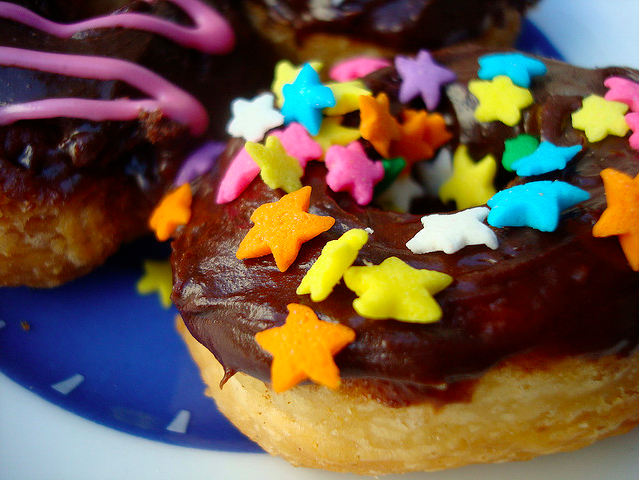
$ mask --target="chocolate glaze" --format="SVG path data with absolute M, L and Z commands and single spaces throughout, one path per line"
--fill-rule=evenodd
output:
M 501 159 L 503 140 L 523 131 L 559 145 L 584 144 L 582 152 L 564 170 L 529 179 L 560 179 L 589 191 L 592 198 L 563 213 L 558 230 L 549 234 L 528 228 L 505 228 L 496 230 L 500 247 L 494 251 L 482 246 L 471 246 L 451 255 L 440 253 L 413 255 L 404 245 L 421 227 L 420 214 L 401 214 L 357 206 L 348 196 L 327 191 L 323 163 L 310 162 L 302 182 L 313 187 L 309 212 L 336 218 L 333 229 L 304 244 L 295 263 L 284 274 L 277 269 L 271 256 L 243 261 L 234 257 L 238 245 L 251 226 L 250 215 L 261 203 L 277 201 L 284 192 L 269 189 L 258 177 L 237 201 L 218 206 L 214 200 L 220 179 L 240 144 L 234 142 L 213 171 L 197 185 L 192 218 L 173 243 L 174 299 L 191 333 L 217 357 L 229 375 L 239 370 L 268 382 L 270 358 L 253 340 L 254 333 L 284 323 L 287 303 L 309 304 L 321 319 L 340 322 L 356 330 L 356 340 L 335 357 L 346 386 L 391 405 L 405 405 L 428 398 L 461 399 L 472 390 L 472 380 L 504 359 L 517 358 L 538 369 L 549 359 L 576 354 L 592 355 L 625 354 L 636 348 L 639 338 L 639 273 L 631 271 L 616 238 L 594 238 L 590 230 L 606 206 L 600 171 L 608 166 L 635 176 L 639 171 L 639 153 L 630 149 L 626 138 L 609 137 L 595 144 L 588 143 L 582 132 L 573 130 L 569 113 L 579 108 L 581 97 L 605 93 L 604 80 L 613 74 L 639 80 L 639 72 L 621 68 L 586 70 L 547 60 L 548 75 L 535 80 L 531 88 L 536 104 L 526 110 L 521 124 L 511 129 L 498 122 L 477 124 L 472 114 L 477 101 L 467 90 L 467 82 L 477 76 L 477 57 L 486 52 L 477 48 L 447 49 L 436 54 L 436 60 L 457 72 L 458 81 L 448 86 L 441 106 L 457 139 L 445 148 L 454 149 L 459 142 L 467 144 L 475 159 L 490 153 Z M 436 296 L 444 315 L 438 323 L 424 325 L 368 320 L 356 315 L 351 305 L 355 295 L 341 283 L 324 302 L 314 303 L 294 291 L 326 242 L 337 238 L 349 228 L 368 228 L 374 231 L 355 264 L 378 263 L 393 255 L 416 267 L 444 272 L 454 277 L 454 283 Z M 385 90 L 397 105 L 398 77 L 392 68 L 366 79 L 375 91 Z M 501 172 L 499 188 L 524 181 Z
M 515 10 L 522 12 L 536 1 L 532 0 L 475 0 L 470 2 L 465 0 L 394 0 L 390 1 L 370 0 L 348 0 L 337 2 L 310 0 L 248 0 L 244 3 L 266 9 L 268 17 L 275 25 L 282 25 L 293 30 L 297 43 L 301 44 L 308 35 L 317 32 L 343 35 L 360 40 L 366 40 L 401 51 L 415 51 L 420 48 L 437 48 L 477 38 L 493 27 L 504 28 L 505 22 L 504 11 Z
M 41 203 L 57 201 L 77 192 L 110 189 L 130 198 L 121 200 L 122 205 L 138 205 L 140 213 L 133 221 L 144 231 L 149 210 L 170 185 L 182 160 L 201 140 L 190 135 L 187 128 L 159 114 L 147 114 L 138 121 L 119 122 L 115 121 L 101 122 L 62 118 L 22 121 L 0 127 L 0 189 L 4 194 Z M 18 22 L 0 18 L 0 45 L 51 52 L 101 56 L 126 60 L 146 67 L 192 94 L 205 106 L 211 119 L 207 137 L 223 138 L 230 101 L 237 96 L 252 96 L 271 74 L 275 58 L 244 29 L 237 28 L 237 47 L 229 55 L 209 55 L 179 46 L 167 39 L 147 32 L 120 28 L 87 31 L 68 39 L 61 39 L 27 27 Z M 25 69 L 0 66 L 0 104 L 9 104 L 46 98 L 67 97 L 106 99 L 142 96 L 137 90 L 123 83 L 72 78 Z M 71 2 L 26 1 L 18 3 L 59 22 L 80 21 L 97 12 L 84 5 L 84 9 L 70 8 Z M 120 10 L 148 13 L 180 23 L 188 20 L 176 6 L 161 1 L 152 3 L 133 1 Z M 210 2 L 237 27 L 244 23 L 233 11 L 228 1 Z M 242 83 L 230 80 L 243 77 Z

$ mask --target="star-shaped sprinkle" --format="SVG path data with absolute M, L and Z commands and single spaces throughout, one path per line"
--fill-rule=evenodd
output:
M 284 325 L 259 332 L 255 335 L 256 342 L 273 356 L 271 368 L 271 380 L 273 390 L 278 393 L 282 392 L 307 379 L 332 389 L 338 389 L 341 383 L 339 370 L 332 357 L 355 340 L 355 331 L 343 324 L 321 321 L 310 307 L 299 304 L 289 304 L 287 308 L 289 312 Z
M 382 180 L 375 185 L 373 196 L 377 196 L 391 186 L 392 184 L 406 167 L 406 162 L 403 158 L 399 157 L 397 158 L 383 159 L 379 162 L 383 165 L 384 174 Z
M 344 273 L 354 262 L 359 252 L 368 239 L 368 233 L 362 229 L 351 229 L 344 233 L 339 239 L 330 241 L 323 248 L 321 254 L 305 275 L 296 291 L 298 295 L 310 294 L 312 302 L 320 302 L 326 299 L 340 281 Z
M 439 188 L 439 197 L 445 203 L 455 200 L 458 210 L 466 209 L 484 204 L 496 193 L 493 183 L 498 165 L 491 154 L 476 162 L 471 158 L 465 145 L 459 145 L 453 157 L 453 175 Z
M 298 190 L 302 187 L 301 178 L 303 174 L 303 169 L 297 159 L 289 155 L 279 139 L 273 135 L 267 137 L 265 146 L 258 143 L 247 142 L 245 146 L 246 151 L 260 168 L 260 175 L 265 184 L 274 189 L 281 188 L 288 193 Z
M 515 126 L 521 121 L 521 110 L 529 106 L 533 103 L 533 97 L 529 90 L 515 85 L 509 77 L 501 74 L 490 81 L 482 80 L 471 80 L 468 85 L 469 91 L 480 101 L 475 111 L 475 118 L 481 122 L 485 122 L 500 121 L 509 126 Z
M 323 117 L 322 112 L 324 108 L 336 106 L 335 97 L 331 89 L 321 83 L 317 73 L 310 64 L 305 64 L 293 83 L 284 85 L 283 89 L 284 101 L 282 108 L 282 112 L 286 123 L 296 121 L 302 124 L 308 131 L 311 135 L 315 135 L 319 132 Z
M 433 161 L 427 162 L 422 162 L 417 164 L 417 172 L 422 181 L 422 183 L 426 188 L 427 193 L 433 195 L 437 195 L 442 185 L 453 176 L 452 157 L 451 152 L 447 149 L 441 149 Z
M 189 155 L 184 161 L 173 184 L 177 187 L 194 180 L 211 169 L 216 160 L 226 147 L 226 142 L 208 141 Z
M 216 200 L 218 204 L 230 202 L 236 199 L 260 173 L 260 168 L 243 147 L 230 164 L 219 186 Z M 279 138 L 288 155 L 297 159 L 303 170 L 308 161 L 319 158 L 323 155 L 322 147 L 310 137 L 305 129 L 299 124 L 294 122 L 283 130 L 274 130 L 271 135 Z
M 192 193 L 189 183 L 182 185 L 165 196 L 154 210 L 149 220 L 150 229 L 156 233 L 156 238 L 160 241 L 165 241 L 169 239 L 178 226 L 186 224 L 189 220 L 191 216 Z
M 384 177 L 384 169 L 382 163 L 374 161 L 368 158 L 362 145 L 358 142 L 354 142 L 345 147 L 335 145 L 329 148 L 325 156 L 325 163 L 328 170 L 326 177 L 326 183 L 334 192 L 348 191 L 359 205 L 367 205 L 373 199 L 373 187 Z
M 335 64 L 329 71 L 329 78 L 339 82 L 345 82 L 361 78 L 377 70 L 391 66 L 392 64 L 388 59 L 362 56 L 350 58 Z
M 416 254 L 423 254 L 438 251 L 443 251 L 448 254 L 452 254 L 469 245 L 484 245 L 495 250 L 498 246 L 498 241 L 494 232 L 484 222 L 490 210 L 485 207 L 476 207 L 451 214 L 435 214 L 422 217 L 423 229 L 407 242 L 406 247 Z
M 639 150 L 639 113 L 634 112 L 626 115 L 625 118 L 626 122 L 633 133 L 629 138 L 629 145 L 635 150 Z
M 635 271 L 639 271 L 639 174 L 633 178 L 627 174 L 608 168 L 601 172 L 604 184 L 607 207 L 593 228 L 593 236 L 598 237 L 618 236 L 620 244 L 631 268 Z
M 604 84 L 609 90 L 604 97 L 606 100 L 620 102 L 628 105 L 631 111 L 635 112 L 639 111 L 639 83 L 623 77 L 610 77 L 605 80 Z
M 533 154 L 539 145 L 539 140 L 533 136 L 525 134 L 521 134 L 514 138 L 504 140 L 505 147 L 502 159 L 502 164 L 507 171 L 513 171 L 512 164 L 518 160 L 529 155 Z
M 283 90 L 284 85 L 292 83 L 299 74 L 302 69 L 303 65 L 297 66 L 293 65 L 289 60 L 281 60 L 276 64 L 274 74 L 274 79 L 271 85 L 271 90 L 276 98 L 276 104 L 278 107 L 282 107 L 284 101 Z M 309 63 L 316 72 L 320 72 L 324 65 L 320 62 L 315 62 L 311 61 Z
M 315 215 L 307 213 L 310 201 L 311 187 L 307 186 L 299 190 L 286 195 L 276 202 L 263 204 L 255 210 L 251 216 L 251 221 L 255 224 L 241 242 L 236 255 L 238 259 L 256 258 L 272 253 L 279 271 L 285 272 L 294 261 L 303 243 L 330 229 L 336 221 L 332 217 Z
M 388 96 L 384 93 L 381 93 L 375 98 L 368 96 L 360 96 L 360 128 L 361 136 L 370 142 L 379 154 L 386 158 L 390 157 L 389 150 L 392 141 L 401 139 L 401 129 L 398 122 L 390 113 L 389 108 L 390 104 Z
M 286 129 L 273 131 L 271 134 L 279 139 L 284 147 L 288 155 L 296 158 L 299 162 L 301 167 L 305 168 L 308 161 L 320 158 L 323 154 L 322 146 L 319 143 L 312 139 L 304 127 L 300 123 L 293 122 L 286 127 Z
M 171 265 L 169 261 L 144 260 L 143 265 L 144 274 L 136 284 L 136 291 L 142 295 L 157 293 L 162 306 L 167 309 L 172 304 L 171 300 L 172 286 L 173 286 Z
M 347 145 L 361 138 L 361 131 L 357 128 L 346 127 L 341 124 L 343 117 L 326 117 L 322 123 L 319 133 L 315 136 L 313 138 L 322 148 L 325 153 L 331 145 Z
M 348 268 L 344 275 L 344 280 L 347 287 L 355 292 L 359 298 L 353 300 L 353 307 L 358 314 L 364 317 L 374 319 L 395 319 L 401 321 L 417 323 L 430 323 L 438 321 L 442 315 L 441 309 L 432 296 L 447 287 L 454 280 L 449 275 L 435 271 L 413 268 L 396 257 L 389 257 L 380 264 L 375 266 L 356 266 Z
M 529 176 L 538 175 L 565 168 L 568 162 L 576 156 L 582 149 L 581 145 L 568 146 L 564 147 L 554 145 L 553 143 L 544 141 L 538 147 L 532 154 L 521 158 L 512 164 L 512 168 L 520 176 Z
M 452 134 L 446 129 L 446 123 L 442 115 L 438 113 L 431 114 L 424 110 L 418 111 L 407 109 L 403 112 L 403 122 L 400 127 L 401 129 L 401 136 L 399 140 L 392 142 L 390 152 L 392 156 L 405 158 L 406 164 L 406 168 L 405 173 L 408 173 L 414 163 L 423 160 L 432 158 L 436 150 L 447 142 L 452 138 Z
M 270 93 L 265 93 L 255 97 L 251 100 L 239 98 L 234 100 L 231 105 L 232 117 L 227 127 L 227 132 L 234 137 L 241 137 L 248 141 L 257 142 L 262 140 L 266 132 L 271 129 L 282 125 L 284 121 L 284 116 L 273 107 L 274 96 Z
M 335 106 L 324 109 L 324 115 L 331 116 L 344 115 L 359 109 L 359 97 L 362 95 L 372 95 L 371 91 L 367 88 L 362 81 L 358 80 L 353 80 L 355 81 L 336 83 L 329 83 L 325 85 L 331 89 L 335 97 L 336 102 Z
M 629 128 L 624 118 L 624 116 L 629 107 L 624 103 L 607 100 L 600 96 L 593 94 L 583 99 L 582 108 L 572 114 L 572 126 L 576 129 L 583 130 L 589 142 L 594 143 L 604 139 L 607 135 L 624 136 L 628 132 Z
M 260 173 L 260 168 L 250 156 L 244 147 L 243 147 L 234 158 L 227 169 L 218 189 L 216 200 L 218 204 L 226 203 L 236 199 Z
M 491 210 L 488 216 L 488 223 L 492 226 L 498 228 L 509 226 L 517 227 L 526 226 L 545 232 L 554 231 L 557 227 L 561 212 L 583 201 L 587 200 L 590 196 L 588 192 L 564 182 L 558 181 L 538 181 L 520 185 L 498 192 L 487 202 Z
M 547 71 L 547 68 L 543 62 L 534 58 L 518 53 L 500 53 L 482 56 L 478 60 L 480 66 L 478 77 L 483 80 L 491 80 L 497 76 L 501 75 L 505 75 L 509 77 L 515 85 L 525 88 L 530 87 L 532 77 L 544 75 Z
M 455 73 L 448 69 L 443 67 L 435 62 L 429 52 L 425 50 L 421 50 L 414 59 L 401 56 L 396 57 L 395 64 L 398 73 L 402 80 L 400 85 L 399 98 L 402 103 L 407 103 L 420 94 L 428 110 L 435 110 L 440 100 L 441 90 L 442 86 L 454 81 L 456 77 Z
M 413 200 L 422 196 L 424 192 L 421 184 L 417 183 L 410 175 L 401 175 L 375 199 L 376 201 L 383 209 L 398 212 L 408 212 L 412 204 Z

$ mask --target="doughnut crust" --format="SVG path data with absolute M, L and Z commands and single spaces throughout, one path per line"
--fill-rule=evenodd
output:
M 190 335 L 179 318 L 177 328 L 199 368 L 209 396 L 214 398 L 220 411 L 244 433 L 271 454 L 280 455 L 294 465 L 371 475 L 417 471 L 432 471 L 472 464 L 524 460 L 543 454 L 575 450 L 603 438 L 628 431 L 639 422 L 639 353 L 626 357 L 606 356 L 595 360 L 584 357 L 565 358 L 532 371 L 516 359 L 506 361 L 487 372 L 478 382 L 470 401 L 438 405 L 428 402 L 397 408 L 389 407 L 365 396 L 330 390 L 316 385 L 302 385 L 282 393 L 275 393 L 262 381 L 241 373 L 236 374 L 219 387 L 225 371 L 213 355 Z

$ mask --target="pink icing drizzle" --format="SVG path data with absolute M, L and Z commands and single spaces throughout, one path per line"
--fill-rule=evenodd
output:
M 132 120 L 137 118 L 140 112 L 161 110 L 169 117 L 181 123 L 188 124 L 193 135 L 201 135 L 208 127 L 208 116 L 203 106 L 192 96 L 148 69 L 127 61 L 109 58 L 40 52 L 9 47 L 0 47 L 0 64 L 10 66 L 38 70 L 62 75 L 101 80 L 118 80 L 126 82 L 153 98 L 149 99 L 135 99 L 98 100 L 92 99 L 70 98 L 46 99 L 0 107 L 0 125 L 5 125 L 19 120 L 61 117 L 83 118 L 94 121 L 117 120 Z
M 69 38 L 78 33 L 90 29 L 113 28 L 120 27 L 147 31 L 164 36 L 181 45 L 190 48 L 194 48 L 209 54 L 218 54 L 227 53 L 232 50 L 235 42 L 234 34 L 230 26 L 219 13 L 197 0 L 168 0 L 183 9 L 190 17 L 195 26 L 184 26 L 176 24 L 167 20 L 140 13 L 127 12 L 98 17 L 71 24 L 62 24 L 54 22 L 40 16 L 21 6 L 6 2 L 0 2 L 0 17 L 14 20 L 52 35 L 64 38 Z M 151 3 L 155 0 L 144 0 Z

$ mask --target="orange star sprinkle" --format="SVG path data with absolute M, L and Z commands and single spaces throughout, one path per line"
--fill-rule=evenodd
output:
M 445 121 L 442 115 L 438 113 L 429 114 L 425 109 L 419 111 L 407 109 L 403 113 L 403 122 L 401 125 L 401 136 L 398 141 L 392 142 L 390 152 L 392 157 L 402 157 L 406 162 L 406 166 L 403 173 L 410 171 L 411 166 L 416 162 L 432 158 L 435 152 L 438 148 L 446 143 L 452 138 L 452 134 L 447 131 Z
M 186 224 L 189 220 L 191 215 L 192 192 L 189 184 L 187 183 L 165 196 L 153 212 L 150 218 L 149 223 L 150 228 L 155 232 L 156 236 L 159 241 L 164 241 L 168 240 L 178 226 Z
M 389 100 L 387 94 L 381 93 L 375 98 L 363 95 L 359 97 L 360 117 L 360 130 L 362 137 L 369 141 L 377 151 L 381 155 L 386 158 L 390 158 L 389 149 L 392 141 L 401 139 L 401 129 L 399 124 L 395 118 L 390 114 L 389 107 Z
M 626 174 L 607 167 L 601 173 L 604 183 L 607 206 L 600 218 L 593 228 L 593 235 L 597 237 L 618 236 L 620 244 L 631 267 L 635 271 L 639 271 L 639 174 L 634 179 Z
M 298 304 L 288 304 L 289 313 L 285 325 L 258 332 L 255 336 L 257 343 L 265 350 L 273 355 L 271 370 L 272 389 L 276 392 L 281 392 L 293 387 L 302 381 L 308 379 L 332 389 L 338 389 L 341 382 L 338 368 L 332 357 L 355 340 L 355 331 L 341 324 L 335 324 L 319 320 L 311 308 Z
M 236 254 L 238 259 L 256 258 L 272 253 L 278 268 L 283 272 L 293 263 L 303 243 L 330 229 L 335 222 L 334 218 L 327 216 L 320 216 L 307 213 L 310 201 L 311 187 L 307 186 L 286 195 L 276 202 L 263 204 L 255 210 L 251 216 L 251 221 L 255 224 L 241 242 Z

